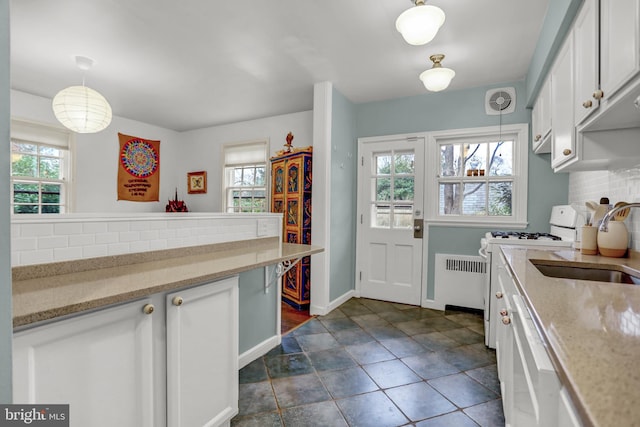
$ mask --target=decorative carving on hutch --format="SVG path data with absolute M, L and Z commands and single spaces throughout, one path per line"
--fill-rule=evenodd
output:
M 283 230 L 283 242 L 306 244 L 311 244 L 311 199 L 312 177 L 312 147 L 300 148 L 291 147 L 288 135 L 286 149 L 278 152 L 271 160 L 271 176 L 272 180 L 271 203 L 271 212 L 284 213 Z M 310 303 L 310 256 L 304 258 L 283 276 L 282 289 L 282 295 L 283 301 L 300 310 L 308 308 Z

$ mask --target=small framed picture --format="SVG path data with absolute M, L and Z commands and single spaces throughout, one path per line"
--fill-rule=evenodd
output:
M 206 171 L 199 171 L 197 172 L 190 172 L 186 175 L 188 175 L 188 194 L 206 193 L 207 191 Z

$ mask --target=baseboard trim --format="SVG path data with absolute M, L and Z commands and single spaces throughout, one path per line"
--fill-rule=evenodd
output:
M 426 308 L 443 311 L 445 310 L 445 304 L 442 303 L 435 300 L 432 300 L 426 299 L 421 301 L 421 307 Z
M 277 346 L 281 343 L 281 335 L 275 335 L 267 339 L 250 349 L 240 355 L 238 364 L 240 369 L 262 356 Z
M 346 293 L 332 301 L 331 301 L 327 307 L 314 305 L 310 306 L 310 313 L 313 315 L 318 315 L 322 316 L 327 314 L 347 301 L 352 298 L 356 296 L 355 290 L 350 290 L 346 292 Z

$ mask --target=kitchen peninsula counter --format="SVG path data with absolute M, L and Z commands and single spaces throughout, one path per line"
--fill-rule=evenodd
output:
M 623 425 L 627 426 L 640 425 L 640 320 L 640 286 L 634 285 L 546 277 L 529 261 L 534 259 L 551 261 L 567 265 L 580 262 L 582 267 L 601 267 L 608 264 L 640 271 L 640 260 L 635 252 L 631 258 L 610 258 L 599 256 L 582 255 L 579 251 L 502 246 L 502 250 L 514 276 L 516 284 L 519 288 L 542 335 L 561 382 L 566 386 L 585 425 L 604 426 Z
M 281 243 L 277 237 L 271 237 L 234 242 L 104 257 L 91 259 L 16 267 L 12 268 L 13 284 L 13 328 L 23 327 L 35 323 L 138 299 L 149 295 L 213 281 L 257 268 L 297 259 L 324 251 L 321 247 L 308 245 Z

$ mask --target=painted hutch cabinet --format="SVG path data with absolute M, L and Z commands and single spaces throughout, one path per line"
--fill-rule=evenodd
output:
M 312 147 L 300 148 L 291 148 L 281 151 L 271 158 L 271 212 L 283 213 L 283 240 L 288 243 L 311 244 L 311 200 L 312 178 Z M 299 310 L 308 309 L 310 302 L 310 256 L 305 257 L 283 276 L 282 289 L 282 297 L 285 302 Z

